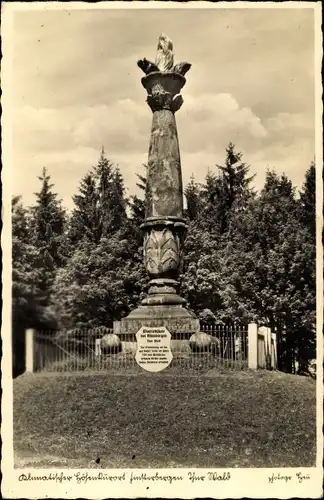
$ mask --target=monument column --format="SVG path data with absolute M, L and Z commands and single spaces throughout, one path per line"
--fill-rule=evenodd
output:
M 166 326 L 171 333 L 186 333 L 191 335 L 199 330 L 199 321 L 185 306 L 186 301 L 179 296 L 179 277 L 186 226 L 183 216 L 183 190 L 180 155 L 175 114 L 183 102 L 180 92 L 186 81 L 184 74 L 191 68 L 189 63 L 173 64 L 173 44 L 164 34 L 159 39 L 155 64 L 145 59 L 138 61 L 138 65 L 145 73 L 142 83 L 147 92 L 147 102 L 153 113 L 148 159 L 145 202 L 146 209 L 145 220 L 141 227 L 144 234 L 144 265 L 150 278 L 148 294 L 139 307 L 134 310 L 114 328 L 117 334 L 135 333 L 143 326 Z
M 148 160 L 146 192 L 146 218 L 141 227 L 144 231 L 144 262 L 146 270 L 151 279 L 148 297 L 141 303 L 146 304 L 184 304 L 185 300 L 177 295 L 179 285 L 178 278 L 186 226 L 183 217 L 183 194 L 180 155 L 176 123 L 174 114 L 183 102 L 179 93 L 186 80 L 181 74 L 172 72 L 166 73 L 152 72 L 141 80 L 148 93 L 147 101 L 153 112 L 152 126 Z

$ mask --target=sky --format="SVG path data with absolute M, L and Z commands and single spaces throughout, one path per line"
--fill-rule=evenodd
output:
M 67 5 L 64 10 L 16 12 L 14 16 L 12 110 L 12 131 L 13 193 L 22 195 L 25 204 L 35 203 L 34 192 L 40 188 L 38 177 L 45 165 L 65 208 L 73 208 L 72 195 L 77 192 L 80 180 L 91 167 L 96 164 L 103 145 L 108 158 L 119 167 L 123 175 L 128 195 L 136 192 L 136 173 L 144 173 L 142 166 L 147 160 L 152 114 L 146 103 L 146 92 L 141 83 L 142 72 L 137 66 L 137 60 L 144 57 L 154 61 L 158 36 L 162 31 L 174 41 L 175 61 L 188 61 L 193 65 L 186 76 L 187 82 L 181 93 L 185 103 L 176 114 L 184 184 L 194 175 L 197 181 L 202 182 L 208 170 L 223 162 L 227 143 L 234 142 L 255 175 L 255 188 L 261 189 L 267 168 L 286 173 L 296 187 L 302 185 L 305 173 L 315 155 L 314 80 L 314 13 L 312 9 L 260 9 L 186 9 L 184 4 L 177 9 L 124 9 L 68 10 Z

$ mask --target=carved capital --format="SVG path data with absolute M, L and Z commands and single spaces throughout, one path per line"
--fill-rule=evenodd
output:
M 144 264 L 148 274 L 152 278 L 159 278 L 171 276 L 177 276 L 181 257 L 181 240 L 178 233 L 171 231 L 168 227 L 152 229 L 144 236 Z
M 147 102 L 153 112 L 156 111 L 163 110 L 163 109 L 172 111 L 174 114 L 180 108 L 183 103 L 183 99 L 181 95 L 174 96 L 170 93 L 162 90 L 153 94 L 149 94 L 147 98 Z
M 180 74 L 170 71 L 166 72 L 153 72 L 142 78 L 142 83 L 148 92 L 147 102 L 153 112 L 164 109 L 170 110 L 174 113 L 180 108 L 183 102 L 183 98 L 180 94 L 181 89 L 185 83 L 185 78 Z
M 156 111 L 164 109 L 171 110 L 172 108 L 172 95 L 168 92 L 162 91 L 152 94 L 148 94 L 147 101 L 148 104 L 153 112 Z

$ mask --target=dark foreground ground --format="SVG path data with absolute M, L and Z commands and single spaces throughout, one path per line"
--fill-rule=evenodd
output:
M 271 372 L 215 372 L 205 375 L 181 376 L 163 374 L 109 375 L 105 373 L 79 374 L 44 374 L 24 375 L 14 380 L 14 431 L 15 467 L 21 467 L 124 468 L 206 467 L 295 467 L 315 465 L 316 432 L 315 403 L 315 382 L 307 378 Z

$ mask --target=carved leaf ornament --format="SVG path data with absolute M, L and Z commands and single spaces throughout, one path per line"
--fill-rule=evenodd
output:
M 162 230 L 153 230 L 145 236 L 144 251 L 145 266 L 148 273 L 153 276 L 159 276 L 170 271 L 178 269 L 180 262 L 180 243 L 179 236 L 172 233 L 169 229 L 166 228 Z

